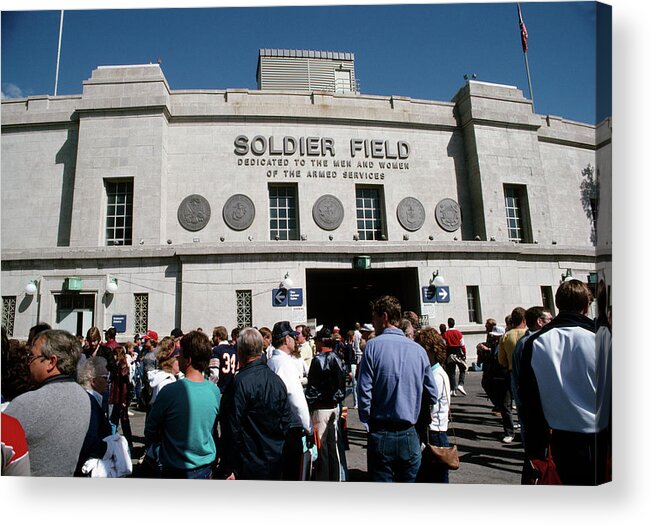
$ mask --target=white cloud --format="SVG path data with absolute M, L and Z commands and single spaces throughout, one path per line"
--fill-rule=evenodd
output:
M 26 96 L 23 92 L 21 88 L 11 83 L 2 84 L 1 96 L 2 100 L 8 99 L 23 98 Z

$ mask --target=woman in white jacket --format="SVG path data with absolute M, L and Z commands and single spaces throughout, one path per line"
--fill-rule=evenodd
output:
M 180 353 L 175 344 L 174 338 L 167 336 L 162 339 L 156 351 L 157 361 L 157 368 L 148 373 L 148 378 L 152 391 L 152 397 L 150 403 L 152 406 L 160 390 L 167 385 L 181 378 L 181 373 L 179 369 L 178 357 Z
M 450 403 L 450 386 L 449 377 L 444 368 L 446 357 L 446 345 L 444 340 L 435 328 L 425 327 L 419 331 L 415 339 L 426 351 L 429 358 L 437 392 L 437 400 L 431 405 L 422 404 L 419 421 L 429 421 L 427 428 L 430 444 L 445 447 L 450 446 L 447 435 Z M 449 483 L 449 468 L 442 463 L 435 466 L 427 466 L 423 462 L 417 478 L 417 482 L 442 483 Z M 429 414 L 426 413 L 429 406 Z

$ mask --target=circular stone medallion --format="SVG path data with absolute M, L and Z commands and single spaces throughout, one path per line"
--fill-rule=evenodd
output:
M 239 231 L 247 229 L 252 224 L 255 217 L 255 207 L 253 201 L 245 195 L 241 194 L 237 194 L 230 197 L 225 204 L 223 208 L 223 218 L 226 224 L 233 230 Z
M 441 228 L 449 232 L 453 232 L 459 228 L 461 223 L 461 211 L 457 202 L 451 199 L 447 198 L 439 202 L 436 207 L 435 214 L 437 222 Z
M 398 219 L 402 227 L 409 231 L 415 231 L 419 229 L 423 226 L 425 219 L 425 209 L 418 199 L 411 197 L 406 197 L 397 205 L 397 213 Z
M 328 194 L 320 197 L 315 203 L 312 211 L 314 220 L 319 227 L 325 230 L 330 231 L 337 229 L 342 223 L 344 215 L 344 208 L 341 202 L 337 197 Z
M 211 211 L 209 203 L 203 196 L 197 194 L 193 194 L 186 197 L 179 206 L 177 214 L 178 220 L 182 227 L 189 231 L 195 232 L 204 228 L 209 222 L 211 215 Z

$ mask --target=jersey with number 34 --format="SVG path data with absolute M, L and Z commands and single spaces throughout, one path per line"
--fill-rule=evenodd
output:
M 238 362 L 236 346 L 223 344 L 213 348 L 213 358 L 218 359 L 219 375 L 217 385 L 222 393 L 223 393 L 235 374 L 238 368 Z

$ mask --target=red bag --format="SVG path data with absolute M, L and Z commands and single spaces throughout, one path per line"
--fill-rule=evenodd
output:
M 522 481 L 522 485 L 562 485 L 561 481 L 551 454 L 551 449 L 548 445 L 547 453 L 547 457 L 542 459 L 526 459 L 523 470 Z

